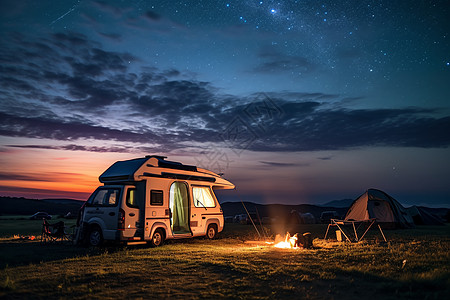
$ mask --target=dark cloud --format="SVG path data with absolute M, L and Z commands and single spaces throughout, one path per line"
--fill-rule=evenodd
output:
M 448 147 L 450 143 L 450 138 L 447 133 L 450 129 L 450 117 L 436 118 L 427 115 L 430 110 L 414 109 L 386 109 L 356 110 L 332 109 L 322 110 L 319 105 L 315 110 L 308 110 L 301 106 L 296 107 L 291 104 L 285 104 L 280 107 L 287 112 L 285 117 L 277 122 L 273 121 L 264 135 L 261 135 L 254 148 L 261 150 L 276 149 L 281 150 L 285 146 L 284 150 L 295 151 L 328 150 L 343 149 L 353 147 L 380 146 L 411 147 Z M 279 146 L 275 147 L 267 146 L 268 142 Z
M 259 57 L 263 62 L 257 66 L 252 69 L 252 72 L 261 73 L 268 73 L 268 74 L 276 72 L 294 72 L 294 71 L 298 74 L 307 74 L 312 72 L 318 67 L 306 58 L 301 56 L 297 56 L 289 55 L 276 51 L 272 49 L 265 49 L 259 53 Z
M 46 182 L 65 181 L 64 177 L 81 177 L 85 176 L 84 174 L 76 173 L 53 172 L 39 173 L 18 174 L 13 172 L 0 172 L 0 181 L 13 181 L 17 180 L 22 181 L 35 181 Z
M 10 186 L 0 185 L 0 190 L 3 194 L 7 193 L 7 194 L 11 193 L 15 196 L 20 195 L 26 196 L 24 197 L 35 199 L 35 198 L 40 199 L 51 197 L 64 198 L 78 199 L 82 199 L 87 200 L 90 193 L 80 192 L 76 192 L 60 191 L 52 189 L 43 189 L 23 187 L 14 187 Z
M 158 14 L 152 11 L 148 11 L 145 13 L 145 17 L 153 21 L 157 21 L 161 19 L 161 15 Z
M 268 166 L 277 167 L 288 167 L 309 166 L 309 164 L 290 163 L 288 163 L 273 162 L 265 161 L 258 161 L 261 163 Z
M 36 41 L 31 38 L 9 36 L 0 52 L 2 79 L 0 83 L 3 93 L 0 97 L 0 134 L 4 136 L 72 141 L 67 145 L 53 147 L 66 150 L 104 152 L 127 152 L 126 147 L 122 143 L 135 143 L 135 149 L 160 150 L 165 152 L 185 147 L 191 143 L 220 143 L 232 148 L 260 151 L 297 151 L 330 150 L 372 146 L 417 147 L 449 147 L 450 117 L 435 117 L 432 111 L 418 108 L 398 109 L 344 109 L 342 103 L 361 99 L 323 93 L 282 92 L 241 96 L 225 95 L 210 83 L 193 79 L 176 69 L 162 70 L 154 67 L 130 68 L 130 62 L 140 60 L 127 53 L 106 51 L 83 35 L 58 33 Z M 260 58 L 264 60 L 258 71 L 264 72 L 270 69 L 314 69 L 306 60 L 272 51 L 260 52 Z M 117 142 L 118 146 L 86 146 L 81 142 L 86 139 Z M 261 162 L 268 165 L 274 162 Z
M 115 33 L 110 33 L 100 32 L 99 34 L 102 36 L 114 41 L 121 41 L 122 37 L 122 35 Z
M 145 142 L 149 140 L 155 141 L 156 140 L 160 141 L 160 138 L 150 132 L 143 133 L 137 133 L 124 131 L 86 124 L 74 122 L 64 122 L 60 120 L 56 120 L 41 118 L 27 118 L 14 116 L 2 113 L 0 113 L 0 135 L 6 136 L 36 138 L 60 140 L 94 139 L 101 140 L 110 140 L 140 142 Z
M 26 175 L 20 174 L 10 173 L 4 172 L 0 172 L 0 181 L 8 180 L 9 181 L 13 181 L 17 180 L 22 181 L 41 181 L 46 182 L 51 180 L 46 179 L 41 176 Z
M 131 153 L 134 149 L 129 147 L 123 146 L 112 146 L 108 147 L 94 146 L 88 146 L 72 144 L 67 145 L 56 146 L 46 145 L 6 145 L 7 147 L 18 148 L 42 149 L 59 150 L 79 151 L 100 152 L 108 152 L 127 153 Z
M 322 160 L 331 160 L 332 158 L 332 156 L 326 156 L 324 157 L 317 157 L 317 159 Z

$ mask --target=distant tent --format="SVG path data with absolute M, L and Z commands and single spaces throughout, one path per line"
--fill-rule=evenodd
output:
M 297 211 L 298 210 L 291 210 L 290 214 L 289 212 L 288 223 L 291 224 L 301 224 L 302 222 L 300 215 Z
M 406 210 L 400 203 L 383 191 L 375 189 L 368 189 L 365 193 L 360 196 L 353 202 L 348 211 L 345 218 L 345 221 L 360 221 L 375 218 L 378 223 L 383 225 L 383 227 L 398 227 L 402 228 L 413 227 L 414 223 L 411 217 Z
M 412 206 L 412 207 L 407 208 L 407 212 L 409 213 L 413 220 L 416 225 L 445 225 L 440 219 L 431 214 L 427 212 L 424 208 L 416 206 Z
M 290 215 L 289 213 L 288 223 L 291 224 L 313 224 L 315 223 L 315 219 L 313 215 L 310 213 L 300 213 L 296 210 L 291 210 Z
M 309 213 L 304 213 L 300 214 L 300 215 L 302 222 L 302 224 L 315 224 L 315 218 L 313 214 Z

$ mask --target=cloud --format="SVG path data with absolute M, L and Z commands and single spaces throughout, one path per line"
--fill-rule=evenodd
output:
M 66 198 L 77 199 L 81 199 L 85 200 L 89 197 L 90 193 L 84 192 L 63 191 L 59 191 L 51 189 L 44 189 L 21 187 L 16 187 L 0 185 L 0 193 L 8 195 L 9 193 L 15 197 L 20 196 L 29 198 L 34 199 L 39 199 L 51 197 Z
M 84 174 L 76 173 L 53 172 L 39 173 L 29 173 L 25 175 L 23 174 L 19 174 L 11 172 L 0 172 L 0 181 L 28 181 L 51 182 L 57 182 L 61 181 L 62 182 L 66 181 L 68 177 L 75 178 L 73 177 L 79 178 L 83 178 Z
M 49 180 L 42 177 L 38 177 L 30 175 L 25 175 L 12 173 L 0 172 L 0 181 L 5 181 L 3 180 L 12 181 L 17 181 L 15 180 L 22 181 L 41 181 L 45 182 L 49 181 Z
M 147 11 L 144 16 L 149 19 L 153 21 L 157 21 L 161 19 L 161 15 L 158 14 L 152 11 Z
M 16 148 L 42 149 L 59 150 L 77 151 L 100 152 L 106 152 L 129 153 L 137 151 L 132 148 L 125 146 L 112 146 L 106 147 L 78 145 L 74 144 L 70 144 L 66 145 L 57 146 L 47 145 L 6 145 L 7 147 Z
M 434 111 L 417 108 L 391 109 L 351 109 L 342 104 L 360 99 L 325 93 L 285 92 L 259 93 L 245 96 L 227 95 L 210 82 L 196 80 L 178 69 L 161 70 L 153 66 L 131 67 L 133 61 L 143 63 L 139 58 L 127 53 L 106 50 L 82 34 L 58 33 L 38 38 L 27 37 L 15 34 L 5 37 L 5 46 L 0 49 L 2 61 L 0 87 L 3 92 L 0 96 L 0 136 L 70 141 L 65 145 L 53 146 L 25 145 L 31 147 L 42 147 L 75 151 L 112 152 L 126 152 L 131 142 L 134 149 L 156 150 L 165 152 L 195 145 L 212 143 L 241 150 L 245 149 L 257 151 L 299 151 L 332 150 L 373 146 L 414 147 L 449 147 L 450 116 L 436 117 Z M 278 63 L 284 60 L 299 63 L 299 70 L 309 63 L 301 64 L 302 59 L 270 51 L 260 52 L 260 58 L 266 61 L 259 67 L 262 73 L 269 66 L 281 70 Z M 86 144 L 85 140 L 113 141 L 115 145 L 94 147 Z M 275 162 L 261 162 L 267 165 Z
M 268 166 L 277 167 L 289 167 L 308 166 L 311 164 L 303 163 L 305 164 L 293 163 L 284 163 L 276 162 L 262 161 L 258 161 L 261 163 Z
M 276 72 L 295 72 L 298 74 L 308 74 L 312 72 L 317 69 L 317 66 L 306 58 L 301 56 L 288 55 L 277 51 L 270 48 L 266 48 L 261 51 L 258 56 L 263 62 L 256 66 L 250 71 L 260 73 L 265 73 L 270 74 Z
M 317 159 L 327 161 L 325 160 L 330 160 L 334 157 L 330 156 L 326 156 L 322 157 L 317 157 Z

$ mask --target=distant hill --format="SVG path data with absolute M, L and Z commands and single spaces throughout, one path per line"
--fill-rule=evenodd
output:
M 354 199 L 343 199 L 339 200 L 334 200 L 321 205 L 320 206 L 330 207 L 343 208 L 349 208 L 352 203 L 353 203 Z
M 294 210 L 300 213 L 310 213 L 318 220 L 322 212 L 330 210 L 335 211 L 341 216 L 345 215 L 347 211 L 347 208 L 338 208 L 326 206 L 319 206 L 307 204 L 292 205 L 274 204 L 258 204 L 251 202 L 244 202 L 245 206 L 250 213 L 254 212 L 259 214 L 261 218 L 264 217 L 286 217 Z M 245 209 L 241 202 L 225 202 L 221 204 L 224 216 L 233 216 L 246 213 Z
M 0 215 L 31 215 L 39 211 L 46 212 L 53 215 L 66 215 L 69 211 L 73 215 L 77 214 L 84 201 L 69 199 L 31 199 L 11 197 L 0 197 Z M 318 221 L 323 211 L 336 211 L 343 218 L 353 200 L 349 199 L 331 201 L 321 206 L 306 204 L 293 205 L 273 204 L 259 204 L 251 202 L 244 202 L 245 206 L 250 213 L 258 213 L 261 218 L 266 217 L 276 217 L 287 218 L 293 210 L 299 213 L 311 213 Z M 246 214 L 245 208 L 241 202 L 225 202 L 221 204 L 224 216 L 233 216 L 241 214 Z M 444 221 L 450 221 L 450 209 L 442 208 L 435 208 L 421 207 L 422 209 Z
M 0 197 L 0 215 L 8 214 L 25 215 L 31 215 L 39 211 L 48 213 L 52 215 L 64 215 L 70 212 L 76 215 L 78 211 L 84 202 L 85 201 L 81 201 L 69 199 L 41 199 L 43 200 L 11 197 Z

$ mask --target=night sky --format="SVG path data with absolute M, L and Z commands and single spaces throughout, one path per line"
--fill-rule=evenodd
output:
M 221 173 L 236 185 L 236 190 L 220 194 L 222 201 L 248 200 L 262 203 L 319 204 L 336 199 L 355 198 L 369 188 L 382 189 L 405 205 L 450 206 L 450 5 L 448 1 L 48 1 L 4 1 L 0 1 L 0 77 L 0 195 L 34 198 L 72 198 L 85 200 L 98 184 L 98 177 L 112 162 L 153 154 L 166 155 L 168 159 L 204 167 Z

